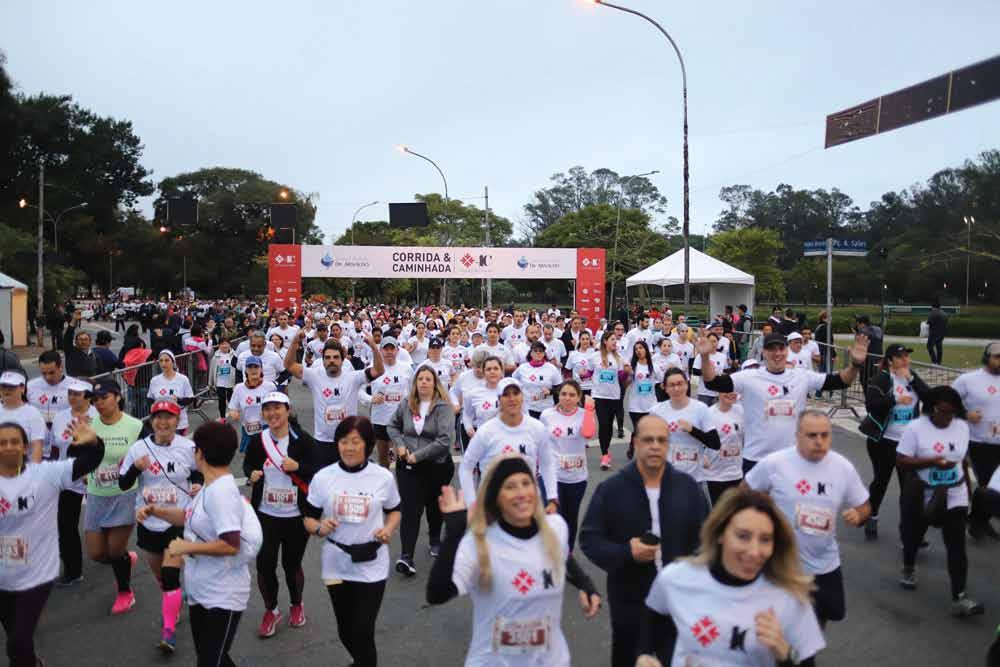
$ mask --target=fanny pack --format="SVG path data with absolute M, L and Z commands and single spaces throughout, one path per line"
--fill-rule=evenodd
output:
M 383 545 L 380 542 L 374 541 L 356 544 L 346 544 L 338 542 L 327 536 L 327 541 L 336 546 L 351 556 L 351 560 L 355 563 L 370 562 L 377 558 L 379 548 Z

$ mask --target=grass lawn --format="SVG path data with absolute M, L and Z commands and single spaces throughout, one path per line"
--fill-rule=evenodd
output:
M 943 366 L 952 368 L 965 369 L 978 368 L 981 364 L 983 348 L 975 346 L 949 345 L 946 339 L 943 349 Z M 925 363 L 931 363 L 924 343 L 915 344 L 905 343 L 915 351 L 911 354 L 911 360 Z M 892 343 L 892 337 L 886 338 L 886 344 Z

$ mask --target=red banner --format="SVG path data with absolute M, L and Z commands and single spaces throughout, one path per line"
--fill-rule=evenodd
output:
M 605 276 L 606 250 L 601 248 L 578 248 L 577 253 L 576 302 L 576 309 L 582 317 L 586 319 L 588 327 L 593 331 L 597 331 L 600 327 L 600 319 L 607 310 L 607 306 L 605 294 Z
M 268 248 L 268 282 L 269 306 L 271 314 L 280 309 L 294 312 L 301 306 L 301 245 L 270 244 Z

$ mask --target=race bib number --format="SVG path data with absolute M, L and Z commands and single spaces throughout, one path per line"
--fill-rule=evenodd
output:
M 674 460 L 679 463 L 688 462 L 697 462 L 698 458 L 698 449 L 679 447 L 674 449 Z
M 244 429 L 247 434 L 251 436 L 256 434 L 261 431 L 261 422 L 249 422 L 244 425 Z
M 900 423 L 906 423 L 913 420 L 914 411 L 912 407 L 908 406 L 894 406 L 892 413 L 892 421 Z
M 328 424 L 338 424 L 347 416 L 345 409 L 333 406 L 327 406 L 324 411 L 324 421 Z
M 386 402 L 395 403 L 400 402 L 402 395 L 398 392 L 388 392 L 384 394 Z
M 530 394 L 530 400 L 534 402 L 537 402 L 542 400 L 546 397 L 545 396 L 543 392 L 539 392 L 535 393 Z
M 617 378 L 617 374 L 615 370 L 611 369 L 600 369 L 598 376 L 598 381 L 602 383 L 611 383 L 615 382 Z
M 28 543 L 27 538 L 20 536 L 0 536 L 0 565 L 7 567 L 13 567 L 26 566 L 28 563 Z
M 117 464 L 101 465 L 94 473 L 95 484 L 101 488 L 117 487 L 119 476 L 119 468 Z
M 494 653 L 507 654 L 521 654 L 548 652 L 551 630 L 549 617 L 523 620 L 508 619 L 501 617 L 497 617 L 494 622 L 492 637 L 492 649 Z
M 562 471 L 576 471 L 584 469 L 586 465 L 585 457 L 582 455 L 561 455 L 559 458 L 559 466 Z
M 652 382 L 646 381 L 641 381 L 636 384 L 637 390 L 638 395 L 647 395 L 652 394 L 653 390 L 653 386 Z
M 928 474 L 928 483 L 933 486 L 946 485 L 952 485 L 958 482 L 960 478 L 959 468 L 957 464 L 951 468 L 944 470 L 934 468 L 930 468 Z
M 336 498 L 335 505 L 336 514 L 341 521 L 348 523 L 362 523 L 367 520 L 371 509 L 372 496 L 366 496 L 342 494 Z
M 296 487 L 280 487 L 265 485 L 263 493 L 263 498 L 266 503 L 272 506 L 282 508 L 289 508 L 297 506 L 298 490 Z
M 221 366 L 217 368 L 218 376 L 223 377 L 229 376 L 231 372 L 231 366 Z
M 739 441 L 734 442 L 728 442 L 723 444 L 720 449 L 720 456 L 724 459 L 729 459 L 741 457 L 741 446 Z
M 723 663 L 717 661 L 713 659 L 702 656 L 698 656 L 690 654 L 684 654 L 682 658 L 681 665 L 684 667 L 723 667 Z
M 994 439 L 1000 438 L 1000 421 L 996 420 L 990 422 L 989 427 L 989 432 Z
M 795 401 L 790 399 L 772 399 L 767 401 L 766 406 L 766 417 L 773 419 L 790 419 L 794 417 Z
M 834 512 L 828 508 L 802 503 L 797 503 L 795 513 L 796 527 L 802 532 L 808 535 L 825 536 L 831 535 L 835 524 Z
M 176 505 L 178 500 L 177 490 L 172 487 L 152 487 L 143 489 L 143 498 L 146 504 L 169 505 Z

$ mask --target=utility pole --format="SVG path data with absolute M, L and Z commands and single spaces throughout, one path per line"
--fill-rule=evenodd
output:
M 489 205 L 488 196 L 488 186 L 484 186 L 485 202 L 485 214 L 484 218 L 485 234 L 485 247 L 490 247 Z M 485 280 L 486 290 L 486 309 L 492 309 L 492 279 L 488 276 Z
M 39 162 L 39 184 L 38 217 L 37 260 L 37 308 L 36 317 L 44 317 L 44 281 L 43 264 L 44 208 L 44 162 L 40 157 Z

